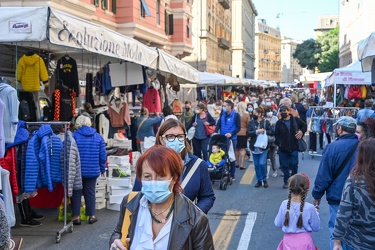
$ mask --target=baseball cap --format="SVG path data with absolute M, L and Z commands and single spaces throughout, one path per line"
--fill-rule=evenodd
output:
M 332 125 L 336 125 L 340 124 L 339 125 L 344 127 L 351 128 L 355 129 L 356 127 L 356 120 L 354 118 L 347 116 L 343 116 L 341 117 L 340 117 L 338 121 L 334 124 Z

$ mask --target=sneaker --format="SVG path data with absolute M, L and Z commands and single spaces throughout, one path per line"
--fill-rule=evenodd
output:
M 280 174 L 281 177 L 285 177 L 284 176 L 283 170 Z
M 288 189 L 288 184 L 286 183 L 285 182 L 282 188 L 284 189 Z
M 268 184 L 267 181 L 263 181 L 263 184 L 264 188 L 268 188 Z
M 277 171 L 274 171 L 272 175 L 272 177 L 277 177 Z
M 313 154 L 317 154 L 317 151 L 313 151 Z
M 36 212 L 32 210 L 31 215 L 31 217 L 32 219 L 37 221 L 45 219 L 44 218 L 44 216 L 42 215 L 37 214 Z
M 25 227 L 37 227 L 42 226 L 42 223 L 34 220 L 32 219 L 30 219 L 26 221 L 21 221 L 20 226 Z
M 262 186 L 262 182 L 258 181 L 255 186 L 255 188 L 260 188 L 258 187 Z

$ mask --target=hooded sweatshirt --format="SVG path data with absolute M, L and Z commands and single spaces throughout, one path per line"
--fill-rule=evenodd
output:
M 18 117 L 19 107 L 19 103 L 17 95 L 16 90 L 8 84 L 6 83 L 0 83 L 0 99 L 3 101 L 4 105 L 4 110 L 3 119 L 4 129 L 5 143 L 13 143 L 17 130 Z
M 45 64 L 43 60 L 39 55 L 34 54 L 32 55 L 25 55 L 21 57 L 17 66 L 17 79 L 22 85 L 23 90 L 27 92 L 36 92 L 40 90 L 40 81 L 42 81 L 46 87 L 48 84 L 48 72 L 46 68 Z
M 97 133 L 95 129 L 87 126 L 83 126 L 74 132 L 74 138 L 78 147 L 80 157 L 81 165 L 81 170 L 82 178 L 95 178 L 99 177 L 100 173 L 105 173 L 106 161 L 106 146 L 103 138 Z

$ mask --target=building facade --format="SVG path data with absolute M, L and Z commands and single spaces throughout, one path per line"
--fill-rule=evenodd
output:
M 200 71 L 204 71 L 232 76 L 232 62 L 231 39 L 231 0 L 195 0 L 193 3 L 193 16 L 196 16 L 193 20 L 193 51 L 190 56 L 184 57 L 183 61 L 187 62 Z
M 179 58 L 190 55 L 193 49 L 192 44 L 192 36 L 191 23 L 193 22 L 192 9 L 192 0 L 88 0 L 26 0 L 22 1 L 2 0 L 0 3 L 0 7 L 49 6 L 89 21 L 105 26 L 110 29 L 137 40 L 149 46 L 159 48 Z
M 349 64 L 358 60 L 357 48 L 359 41 L 369 36 L 373 32 L 375 31 L 375 15 L 373 15 L 373 11 L 375 7 L 375 1 L 371 0 L 363 0 L 359 1 L 341 1 L 340 6 L 340 21 L 339 44 L 339 66 L 343 67 Z
M 280 82 L 281 80 L 281 39 L 280 30 L 272 27 L 266 24 L 266 20 L 261 19 L 256 22 L 255 31 L 255 79 L 260 80 L 266 80 Z
M 329 15 L 327 16 L 319 16 L 318 19 L 316 28 L 314 29 L 316 38 L 317 38 L 324 34 L 324 33 L 329 31 L 339 26 L 339 16 L 337 15 Z
M 304 73 L 304 69 L 298 64 L 298 60 L 292 57 L 298 45 L 302 43 L 302 41 L 293 40 L 293 39 L 286 37 L 282 37 L 281 44 L 281 82 L 284 83 L 291 83 L 300 78 L 298 77 Z
M 252 0 L 232 0 L 232 76 L 236 77 L 254 79 L 255 48 L 254 44 L 255 42 L 255 18 L 258 14 Z

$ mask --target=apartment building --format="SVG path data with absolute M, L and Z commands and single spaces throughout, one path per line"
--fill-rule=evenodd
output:
M 135 39 L 149 46 L 159 48 L 179 58 L 189 55 L 193 51 L 192 42 L 192 34 L 191 25 L 193 21 L 192 10 L 192 0 L 91 0 L 25 0 L 21 1 L 5 0 L 0 1 L 0 7 L 8 7 L 49 6 L 89 21 L 105 26 L 110 29 Z
M 235 77 L 254 79 L 255 50 L 255 18 L 258 14 L 252 0 L 232 0 L 232 76 Z
M 302 43 L 302 41 L 296 40 L 286 37 L 282 37 L 281 44 L 281 82 L 284 83 L 292 83 L 296 79 L 298 80 L 299 76 L 303 74 L 304 73 L 304 69 L 298 64 L 298 60 L 292 57 L 298 45 Z
M 352 1 L 346 0 L 342 0 L 340 3 L 340 11 L 339 16 L 340 22 L 339 45 L 339 66 L 343 67 L 349 64 L 358 60 L 357 49 L 358 43 L 363 39 L 369 36 L 373 32 L 375 31 L 375 17 L 374 13 L 375 5 L 375 1 L 371 0 Z
M 231 76 L 232 74 L 232 62 L 231 39 L 232 32 L 231 23 L 231 0 L 195 0 L 193 3 L 193 9 L 192 14 L 194 17 L 192 25 L 193 33 L 192 43 L 193 47 L 193 51 L 190 56 L 185 57 L 182 59 L 200 71 L 215 72 Z
M 255 79 L 260 80 L 266 80 L 280 82 L 281 80 L 281 39 L 280 30 L 272 27 L 267 24 L 265 19 L 261 19 L 256 22 L 255 31 Z
M 326 15 L 324 16 L 319 16 L 317 22 L 316 28 L 314 29 L 316 38 L 317 38 L 324 34 L 324 33 L 329 31 L 339 26 L 339 16 L 337 15 Z

